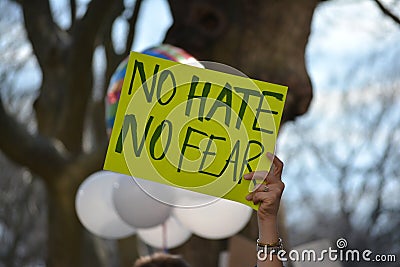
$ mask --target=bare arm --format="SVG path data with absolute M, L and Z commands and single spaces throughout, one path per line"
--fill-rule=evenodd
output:
M 279 209 L 280 201 L 284 188 L 284 184 L 281 180 L 281 176 L 283 168 L 283 164 L 281 160 L 271 154 L 267 154 L 267 157 L 273 162 L 273 166 L 270 172 L 264 171 L 256 171 L 245 175 L 244 178 L 250 180 L 254 178 L 259 179 L 264 179 L 265 177 L 264 183 L 246 197 L 246 199 L 260 205 L 257 213 L 259 230 L 259 242 L 265 244 L 275 244 L 279 241 L 279 236 L 277 224 L 277 214 Z M 266 255 L 262 253 L 258 258 L 257 265 L 259 267 L 279 267 L 283 266 L 281 261 L 278 259 L 277 255 Z

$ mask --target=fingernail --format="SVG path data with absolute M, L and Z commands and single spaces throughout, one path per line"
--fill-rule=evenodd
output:
M 251 174 L 249 173 L 245 174 L 244 173 L 244 178 L 247 179 L 251 178 Z
M 249 200 L 247 201 L 251 200 L 251 194 L 247 195 L 246 198 L 245 196 L 246 200 Z
M 274 156 L 275 155 L 269 152 L 267 152 L 267 157 L 271 160 L 273 160 Z

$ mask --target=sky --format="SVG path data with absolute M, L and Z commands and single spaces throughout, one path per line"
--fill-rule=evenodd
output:
M 364 82 L 367 74 L 395 76 L 400 68 L 400 45 L 400 26 L 396 24 L 390 19 L 382 14 L 373 1 L 367 0 L 350 1 L 345 0 L 328 1 L 318 7 L 313 18 L 312 31 L 307 49 L 306 56 L 308 69 L 316 90 L 346 89 L 346 85 L 342 84 L 344 80 L 358 84 Z M 355 73 L 356 68 L 358 73 Z
M 365 141 L 365 135 L 370 129 L 361 127 L 368 124 L 359 118 L 355 112 L 342 109 L 342 92 L 349 92 L 351 97 L 370 115 L 379 106 L 377 100 L 380 93 L 395 83 L 399 84 L 400 72 L 400 27 L 382 14 L 372 1 L 357 1 L 339 0 L 337 1 L 328 1 L 318 7 L 313 18 L 312 31 L 306 51 L 307 68 L 312 81 L 314 97 L 310 107 L 306 114 L 300 117 L 294 122 L 288 123 L 281 128 L 277 154 L 281 156 L 285 162 L 290 162 L 286 168 L 286 181 L 285 198 L 288 204 L 288 224 L 294 226 L 306 218 L 313 218 L 304 214 L 304 204 L 298 202 L 302 194 L 314 193 L 314 201 L 323 203 L 325 212 L 335 212 L 338 207 L 338 192 L 335 183 L 338 175 L 332 170 L 326 169 L 311 160 L 312 156 L 305 153 L 311 149 L 303 148 L 298 136 L 299 131 L 312 127 L 309 138 L 320 148 L 325 142 L 325 149 L 344 159 L 351 147 L 357 147 L 357 143 Z M 385 186 L 384 197 L 385 205 L 395 207 L 400 204 L 400 198 L 392 195 L 397 195 L 400 190 L 400 181 L 393 179 Z M 359 223 L 368 218 L 371 205 L 377 199 L 373 194 L 370 198 L 355 200 L 358 206 L 356 210 Z M 363 163 L 374 161 L 373 153 L 379 153 L 380 143 L 374 138 L 371 143 L 367 144 L 365 151 L 358 160 Z M 360 185 L 365 181 L 366 177 L 358 177 L 354 176 L 351 181 L 347 181 L 349 190 L 358 190 Z M 290 159 L 291 150 L 297 150 L 302 156 L 298 159 Z M 301 173 L 301 169 L 305 170 L 308 179 L 292 175 Z M 358 120 L 360 130 L 358 132 L 352 120 Z M 385 136 L 389 132 L 377 128 Z M 394 109 L 391 114 L 394 118 L 397 113 Z M 400 101 L 398 96 L 394 101 Z M 399 129 L 396 136 L 400 136 Z

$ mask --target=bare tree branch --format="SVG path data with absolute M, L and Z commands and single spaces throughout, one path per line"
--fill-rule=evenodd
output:
M 103 97 L 105 96 L 109 80 L 112 74 L 119 63 L 126 55 L 124 52 L 123 55 L 118 55 L 115 51 L 112 39 L 112 23 L 107 23 L 107 27 L 104 27 L 100 37 L 105 49 L 105 53 L 107 65 L 105 76 L 105 85 L 103 89 Z M 113 6 L 115 7 L 111 10 L 110 19 L 112 18 L 113 20 L 122 12 L 124 7 L 122 4 Z
M 374 1 L 382 12 L 389 17 L 395 22 L 400 25 L 400 18 L 398 17 L 394 14 L 387 8 L 378 0 L 374 0 Z
M 48 1 L 36 0 L 23 0 L 19 2 L 22 7 L 24 17 L 25 27 L 36 57 L 43 73 L 49 73 L 43 76 L 43 81 L 40 90 L 40 94 L 34 106 L 36 113 L 39 131 L 42 135 L 49 136 L 53 136 L 58 124 L 58 118 L 62 108 L 61 102 L 65 91 L 65 84 L 60 83 L 63 70 L 62 65 L 68 57 L 67 52 L 69 48 L 71 40 L 70 35 L 66 32 L 60 29 L 55 23 L 53 19 Z
M 132 46 L 136 31 L 136 25 L 138 17 L 142 2 L 144 2 L 141 0 L 136 0 L 132 16 L 130 18 L 128 21 L 130 25 L 130 28 L 126 42 L 126 49 L 125 53 L 128 54 Z
M 70 16 L 71 24 L 70 28 L 72 28 L 75 22 L 76 18 L 76 4 L 75 0 L 71 0 L 69 1 L 70 3 Z
M 374 186 L 375 194 L 378 196 L 374 205 L 374 208 L 371 213 L 371 223 L 368 228 L 368 232 L 372 231 L 372 230 L 376 225 L 378 221 L 379 216 L 381 215 L 383 211 L 382 207 L 383 199 L 383 190 L 386 183 L 387 177 L 385 173 L 385 169 L 386 163 L 390 157 L 392 153 L 391 153 L 394 148 L 392 141 L 395 133 L 394 129 L 390 133 L 387 139 L 388 140 L 385 145 L 382 155 L 378 161 L 376 161 L 375 166 L 376 172 L 379 177 L 379 181 L 378 186 Z
M 105 114 L 105 107 L 103 98 L 100 100 L 94 101 L 90 103 L 88 114 L 88 119 L 87 117 L 88 122 L 89 132 L 91 135 L 92 139 L 91 143 L 94 144 L 97 150 L 100 148 L 105 152 L 108 143 L 108 139 L 106 131 Z M 104 162 L 104 155 L 101 156 L 100 162 Z M 97 151 L 96 153 L 101 153 Z
M 128 32 L 125 46 L 125 50 L 122 54 L 118 55 L 115 51 L 113 45 L 111 37 L 112 27 L 108 28 L 104 33 L 103 42 L 104 43 L 107 62 L 106 77 L 106 83 L 108 83 L 113 73 L 118 65 L 129 53 L 132 46 L 135 35 L 136 29 L 136 24 L 141 6 L 143 0 L 136 0 L 134 8 L 131 16 L 128 20 L 130 27 Z M 106 93 L 107 88 L 105 86 L 104 97 Z
M 42 177 L 48 182 L 49 182 L 66 166 L 67 158 L 54 143 L 40 135 L 33 135 L 28 132 L 24 126 L 19 123 L 7 113 L 0 98 L 0 125 L 2 125 L 2 138 L 0 138 L 0 149 L 11 159 L 18 163 L 27 167 L 32 171 Z
M 90 2 L 87 10 L 83 18 L 75 23 L 71 31 L 72 39 L 71 48 L 68 54 L 68 65 L 66 70 L 68 74 L 68 90 L 63 98 L 62 111 L 59 120 L 59 126 L 57 130 L 57 136 L 73 154 L 78 155 L 82 150 L 82 135 L 84 127 L 85 116 L 81 116 L 86 112 L 89 100 L 91 96 L 93 84 L 93 80 L 92 73 L 92 63 L 93 51 L 96 37 L 102 24 L 106 22 L 112 23 L 107 18 L 108 12 L 111 6 L 115 2 L 106 0 L 95 0 Z M 73 127 L 73 131 L 69 130 Z
M 81 20 L 77 21 L 76 26 L 77 31 L 73 31 L 74 37 L 79 43 L 85 44 L 88 46 L 93 47 L 93 43 L 94 39 L 97 34 L 100 27 L 107 19 L 107 15 L 114 1 L 104 0 L 94 0 L 89 3 L 87 10 L 85 14 Z M 84 38 L 84 40 L 76 39 L 79 37 Z M 92 41 L 88 43 L 87 41 Z
M 22 6 L 27 34 L 39 63 L 42 66 L 51 62 L 53 55 L 58 52 L 58 48 L 60 45 L 59 38 L 57 35 L 58 27 L 54 22 L 51 13 L 50 6 L 48 1 L 34 0 L 28 0 L 24 1 L 20 1 L 21 6 Z M 45 43 L 48 45 L 43 45 Z
M 80 184 L 87 177 L 92 173 L 101 169 L 102 169 L 103 164 L 105 157 L 107 146 L 103 144 L 104 145 L 99 145 L 96 149 L 88 153 L 84 153 L 77 157 L 71 165 L 70 163 L 69 170 L 73 172 L 78 171 L 80 172 L 71 176 L 71 178 L 74 179 L 77 184 Z

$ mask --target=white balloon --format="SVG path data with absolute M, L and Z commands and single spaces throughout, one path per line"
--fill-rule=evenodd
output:
M 113 185 L 119 175 L 115 173 L 106 171 L 99 171 L 89 176 L 80 186 L 76 195 L 75 202 L 76 211 L 79 219 L 86 229 L 98 236 L 109 239 L 117 239 L 129 236 L 135 233 L 135 229 L 123 221 L 116 212 L 113 205 L 112 198 Z
M 176 187 L 176 188 L 173 189 L 176 197 L 174 198 L 173 205 L 174 207 L 185 208 L 193 208 L 208 205 L 211 203 L 216 202 L 219 198 L 213 196 L 207 195 L 200 193 Z
M 169 249 L 177 247 L 181 245 L 187 241 L 191 237 L 191 232 L 180 223 L 174 216 L 170 216 L 165 223 L 152 228 L 142 229 L 137 229 L 137 234 L 143 242 L 153 247 L 161 249 Z
M 193 208 L 174 208 L 174 214 L 177 218 L 185 226 L 195 234 L 201 237 L 211 239 L 220 239 L 227 238 L 239 232 L 249 222 L 253 209 L 243 204 L 224 199 L 218 199 L 218 200 L 207 205 Z
M 175 197 L 177 194 L 177 190 L 178 188 L 164 184 L 159 183 L 144 179 L 133 177 L 129 178 L 133 179 L 137 186 L 142 189 L 142 191 L 155 200 L 156 200 L 169 206 L 174 206 L 175 204 Z
M 168 185 L 156 183 L 146 180 L 138 178 L 133 178 L 139 187 L 143 189 L 146 193 L 159 201 L 164 203 L 170 206 L 177 207 L 184 207 L 188 208 L 201 206 L 206 205 L 215 201 L 219 199 L 219 198 L 212 196 L 199 193 L 185 189 Z
M 134 180 L 137 179 L 126 175 L 120 175 L 117 183 L 114 184 L 113 195 L 113 200 L 116 211 L 125 222 L 137 228 L 148 228 L 153 227 L 162 223 L 169 217 L 172 211 L 172 207 L 158 200 L 157 196 L 163 195 L 163 198 L 173 198 L 172 194 L 168 196 L 171 192 L 164 190 L 164 186 L 158 183 L 140 179 L 140 185 Z M 145 187 L 139 186 L 143 184 L 147 185 Z

